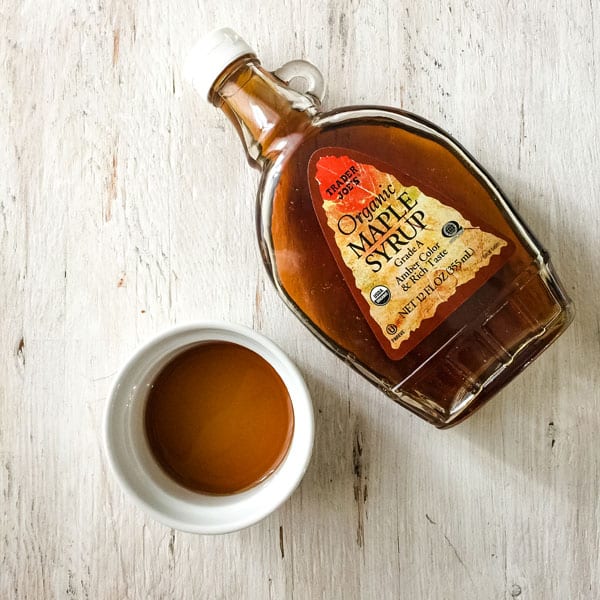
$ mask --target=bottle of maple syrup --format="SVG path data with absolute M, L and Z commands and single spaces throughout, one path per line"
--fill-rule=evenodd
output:
M 320 341 L 391 398 L 439 428 L 452 426 L 472 413 L 511 380 L 565 330 L 573 318 L 573 308 L 553 270 L 547 255 L 486 171 L 449 135 L 421 117 L 396 109 L 377 106 L 352 106 L 325 112 L 319 110 L 324 88 L 322 75 L 306 61 L 292 61 L 273 73 L 264 70 L 252 49 L 232 29 L 218 29 L 204 37 L 193 50 L 186 66 L 186 76 L 200 93 L 227 115 L 239 134 L 251 164 L 262 171 L 257 206 L 257 229 L 263 260 L 282 299 Z M 303 92 L 289 84 L 304 79 Z

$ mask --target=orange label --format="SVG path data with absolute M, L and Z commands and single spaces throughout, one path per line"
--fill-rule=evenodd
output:
M 513 247 L 509 242 L 468 221 L 455 209 L 424 193 L 416 186 L 404 186 L 393 173 L 393 168 L 347 148 L 322 148 L 313 154 L 309 163 L 309 179 L 313 205 L 329 247 L 344 277 L 360 308 L 387 355 L 393 359 L 401 358 L 469 297 L 504 264 Z

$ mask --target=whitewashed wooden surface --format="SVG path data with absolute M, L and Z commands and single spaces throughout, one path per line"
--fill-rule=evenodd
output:
M 7 598 L 445 599 L 594 599 L 600 597 L 599 297 L 600 158 L 599 127 L 600 7 L 596 0 L 456 1 L 261 0 L 142 2 L 134 0 L 63 1 L 3 0 L 0 9 L 0 344 L 0 598 Z M 455 134 L 489 169 L 548 248 L 578 308 L 577 320 L 563 338 L 490 404 L 457 429 L 440 432 L 396 406 L 322 348 L 283 306 L 262 268 L 254 236 L 254 196 L 259 174 L 249 169 L 233 129 L 219 112 L 199 101 L 181 79 L 181 59 L 200 32 L 225 23 L 237 29 L 255 46 L 268 69 L 294 58 L 308 58 L 321 68 L 328 82 L 327 107 L 364 102 L 396 105 L 423 115 Z M 116 370 L 139 343 L 172 324 L 217 317 L 253 326 L 280 344 L 305 372 L 317 411 L 317 436 L 313 462 L 299 490 L 275 515 L 247 530 L 226 536 L 202 537 L 169 530 L 146 517 L 119 489 L 102 455 L 100 431 L 106 395 Z

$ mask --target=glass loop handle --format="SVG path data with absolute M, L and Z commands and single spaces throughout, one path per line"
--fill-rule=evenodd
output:
M 325 83 L 321 72 L 312 64 L 303 60 L 293 60 L 285 64 L 273 72 L 275 76 L 288 84 L 294 79 L 299 78 L 305 80 L 307 85 L 306 90 L 295 90 L 304 94 L 308 94 L 320 103 L 325 95 Z M 290 87 L 295 88 L 291 84 Z

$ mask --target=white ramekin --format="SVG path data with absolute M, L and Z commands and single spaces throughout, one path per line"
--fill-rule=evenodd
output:
M 279 507 L 292 493 L 302 479 L 308 465 L 312 451 L 314 434 L 314 420 L 310 394 L 298 369 L 278 347 L 265 337 L 246 327 L 220 322 L 199 322 L 170 329 L 141 347 L 126 363 L 116 378 L 109 397 L 104 420 L 104 444 L 107 457 L 114 473 L 123 488 L 131 495 L 135 502 L 157 520 L 173 528 L 194 533 L 215 534 L 231 532 L 251 525 L 262 519 Z M 147 442 L 144 427 L 144 411 L 150 385 L 161 369 L 176 355 L 192 345 L 212 341 L 232 342 L 252 350 L 271 364 L 286 385 L 291 399 L 294 416 L 294 429 L 289 449 L 283 461 L 273 473 L 251 489 L 233 495 L 205 495 L 191 491 L 181 486 L 165 474 L 155 461 Z

